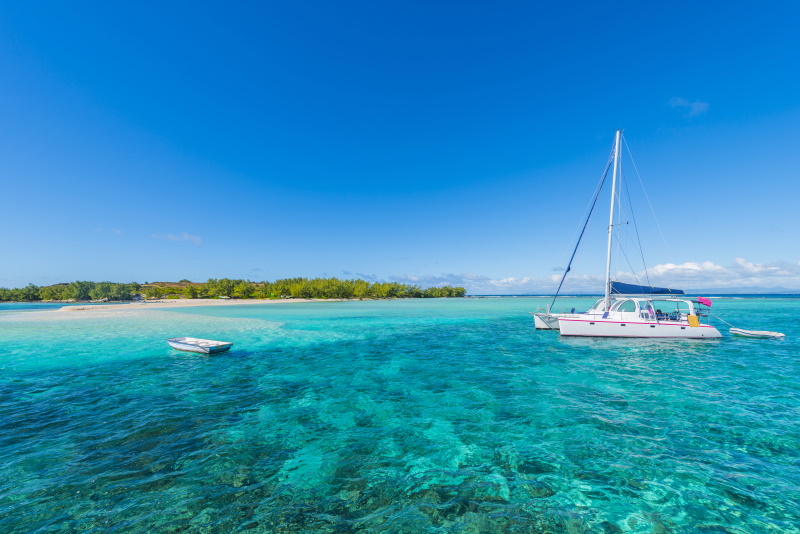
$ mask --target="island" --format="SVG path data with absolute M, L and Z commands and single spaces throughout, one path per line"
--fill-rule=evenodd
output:
M 243 279 L 213 278 L 201 283 L 184 279 L 177 282 L 164 282 L 124 283 L 76 281 L 45 286 L 30 284 L 21 288 L 0 288 L 0 301 L 29 302 L 94 302 L 175 299 L 369 299 L 465 297 L 466 289 L 462 287 L 436 286 L 427 288 L 395 282 L 371 282 L 363 279 L 315 278 L 298 277 L 258 282 Z

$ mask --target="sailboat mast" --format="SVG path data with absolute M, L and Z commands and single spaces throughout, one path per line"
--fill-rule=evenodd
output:
M 610 304 L 611 278 L 611 261 L 612 239 L 614 220 L 614 209 L 619 162 L 621 130 L 617 130 L 615 138 L 614 161 L 610 207 L 610 212 L 608 230 L 607 257 L 606 269 L 605 292 L 604 298 L 605 306 L 605 310 L 608 311 Z

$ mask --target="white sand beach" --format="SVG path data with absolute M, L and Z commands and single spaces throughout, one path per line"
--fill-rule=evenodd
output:
M 64 306 L 59 310 L 72 312 L 97 310 L 108 311 L 117 311 L 174 308 L 208 306 L 251 305 L 262 305 L 313 302 L 339 302 L 353 299 L 311 299 L 293 298 L 291 299 L 167 299 L 144 301 L 119 304 L 93 304 Z

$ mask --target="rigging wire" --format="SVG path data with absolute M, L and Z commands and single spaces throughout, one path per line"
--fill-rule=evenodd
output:
M 620 251 L 624 257 L 626 261 L 632 272 L 633 277 L 636 281 L 637 285 L 641 285 L 634 269 L 629 259 L 622 246 L 622 244 L 618 236 L 615 234 L 616 239 L 618 244 L 618 251 Z
M 595 190 L 590 197 L 590 199 L 584 210 L 571 238 L 569 242 L 575 242 L 576 236 L 577 238 L 581 232 L 581 223 L 593 207 L 596 201 L 596 197 L 603 185 L 605 179 L 605 175 L 608 170 L 608 166 L 613 161 L 614 149 L 613 144 L 612 146 L 607 159 L 607 165 L 606 169 L 597 185 Z M 587 229 L 584 224 L 583 231 Z M 569 251 L 568 247 L 565 252 Z
M 620 149 L 620 160 L 618 165 L 619 179 L 619 185 L 616 192 L 616 198 L 615 198 L 617 207 L 616 212 L 616 223 L 612 220 L 612 225 L 617 226 L 621 226 L 624 219 L 623 212 L 623 207 L 620 194 L 622 189 L 622 185 L 624 182 L 623 177 L 622 156 L 622 152 Z M 613 234 L 615 237 L 618 244 L 616 255 L 615 263 L 614 278 L 617 278 L 620 270 L 620 255 L 622 247 L 621 241 L 619 238 L 619 230 Z
M 622 203 L 623 197 L 622 192 L 625 191 L 628 199 L 628 206 L 633 216 L 633 207 L 631 202 L 625 174 L 623 168 L 622 152 L 620 152 L 619 173 L 619 183 L 616 200 L 617 206 L 617 222 L 614 226 L 620 226 L 630 224 L 627 220 L 626 206 Z M 619 275 L 620 255 L 624 258 L 638 286 L 639 280 L 636 271 L 627 255 L 623 242 L 623 238 L 629 238 L 627 231 L 623 237 L 621 230 L 613 233 L 614 238 L 617 244 L 617 252 L 615 277 Z
M 624 182 L 624 188 L 628 199 L 629 207 L 634 225 L 635 232 L 640 253 L 644 269 L 645 277 L 647 281 L 648 286 L 652 287 L 649 278 L 649 274 L 647 269 L 640 237 L 638 230 L 638 226 L 636 221 L 635 214 L 632 201 L 630 195 L 629 189 L 627 185 L 627 181 Z M 637 285 L 638 283 L 638 276 L 637 279 Z
M 655 211 L 651 202 L 649 196 L 642 180 L 631 151 L 624 135 L 622 135 L 622 139 L 625 145 L 628 154 L 638 179 L 654 220 L 662 238 L 662 241 L 667 251 L 667 257 L 671 263 L 675 263 L 674 259 L 664 234 L 663 230 L 655 213 Z
M 604 172 L 596 190 L 593 200 L 584 224 L 573 251 L 566 269 L 562 277 L 550 307 L 552 308 L 557 298 L 566 277 L 569 272 L 582 238 L 585 232 L 605 181 L 612 162 L 612 158 L 609 158 Z

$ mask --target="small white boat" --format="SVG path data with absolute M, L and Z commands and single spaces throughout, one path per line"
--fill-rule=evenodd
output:
M 170 338 L 166 341 L 172 348 L 183 351 L 203 353 L 218 353 L 228 351 L 232 346 L 234 342 L 226 342 L 189 337 Z
M 736 335 L 747 337 L 762 338 L 780 338 L 785 337 L 785 334 L 776 332 L 768 331 L 755 331 L 747 330 L 736 328 L 730 328 L 730 333 Z

